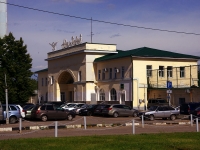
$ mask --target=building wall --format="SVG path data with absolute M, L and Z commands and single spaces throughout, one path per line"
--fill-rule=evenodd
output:
M 39 100 L 45 101 L 51 97 L 49 96 L 53 96 L 51 95 L 49 95 L 48 90 L 49 79 L 48 78 L 48 71 L 44 71 L 46 72 L 42 72 L 38 73 L 38 90 Z

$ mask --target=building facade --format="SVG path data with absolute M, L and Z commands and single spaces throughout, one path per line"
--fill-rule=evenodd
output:
M 103 103 L 101 102 L 126 104 L 139 109 L 146 109 L 147 99 L 152 97 L 161 98 L 167 98 L 174 105 L 178 105 L 179 101 L 179 97 L 172 99 L 172 92 L 168 93 L 165 91 L 173 89 L 172 91 L 179 89 L 179 93 L 183 94 L 181 98 L 186 94 L 185 89 L 190 88 L 191 86 L 191 80 L 183 80 L 188 77 L 182 75 L 188 71 L 185 66 L 197 66 L 197 62 L 200 58 L 200 57 L 176 53 L 144 47 L 136 49 L 124 51 L 117 49 L 115 44 L 83 43 L 80 42 L 65 46 L 59 50 L 55 50 L 55 46 L 53 47 L 53 51 L 49 53 L 46 61 L 48 61 L 48 68 L 43 70 L 37 71 L 38 77 L 38 88 L 39 100 L 43 102 L 50 101 L 80 102 L 91 103 Z M 167 83 L 169 82 L 174 84 L 173 78 L 182 81 L 178 82 L 183 86 L 178 87 L 174 87 L 167 88 Z M 192 75 L 193 79 L 198 79 L 198 66 L 193 70 Z M 175 73 L 174 68 L 179 71 L 179 75 L 171 75 Z M 193 85 L 198 85 L 198 80 L 193 80 Z M 190 98 L 186 98 L 186 101 L 190 101 Z

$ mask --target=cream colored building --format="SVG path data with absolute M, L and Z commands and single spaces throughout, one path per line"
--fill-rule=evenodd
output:
M 58 101 L 75 102 L 96 103 L 100 103 L 105 101 L 108 103 L 117 103 L 126 104 L 134 107 L 135 108 L 144 109 L 147 103 L 148 98 L 157 97 L 168 98 L 171 103 L 175 105 L 179 104 L 179 98 L 185 97 L 185 101 L 190 101 L 192 96 L 187 97 L 185 90 L 191 87 L 191 80 L 188 80 L 186 75 L 188 71 L 191 71 L 191 67 L 189 69 L 185 66 L 196 66 L 200 57 L 175 53 L 144 47 L 136 49 L 124 51 L 118 50 L 117 49 L 115 44 L 82 43 L 64 47 L 62 49 L 49 52 L 46 61 L 48 61 L 48 69 L 41 70 L 36 72 L 38 75 L 38 93 L 41 101 Z M 172 96 L 174 92 L 170 93 L 170 99 L 166 91 L 167 91 L 167 81 L 171 81 L 177 87 L 173 86 L 173 91 L 178 90 L 180 97 L 174 97 Z M 192 85 L 198 85 L 198 67 L 192 69 L 192 78 Z M 179 73 L 177 76 L 177 69 Z

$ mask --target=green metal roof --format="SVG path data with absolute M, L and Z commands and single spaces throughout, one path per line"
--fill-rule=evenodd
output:
M 200 58 L 200 56 L 196 56 L 184 54 L 172 52 L 156 49 L 145 47 L 141 47 L 143 48 L 139 48 L 125 51 L 119 50 L 116 51 L 119 53 L 115 54 L 109 54 L 99 58 L 96 58 L 94 62 L 98 62 L 107 60 L 120 58 L 125 57 L 131 56 L 134 57 L 134 56 L 137 57 L 156 58 L 173 58 L 190 59 L 194 59 L 199 60 Z
M 48 69 L 47 67 L 46 69 L 44 69 L 34 72 L 35 73 L 45 72 L 49 70 Z

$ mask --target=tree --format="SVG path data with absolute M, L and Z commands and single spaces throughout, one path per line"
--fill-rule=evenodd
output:
M 8 103 L 24 103 L 28 101 L 30 96 L 32 96 L 34 92 L 35 87 L 35 83 L 31 78 L 32 74 L 31 70 L 32 66 L 32 60 L 30 56 L 27 52 L 27 47 L 24 43 L 21 37 L 20 40 L 15 40 L 15 39 L 12 33 L 9 33 L 9 35 L 7 35 L 2 38 L 0 38 L 0 59 L 1 63 L 0 72 L 0 101 L 5 104 L 5 92 L 6 84 L 7 82 L 8 96 Z

